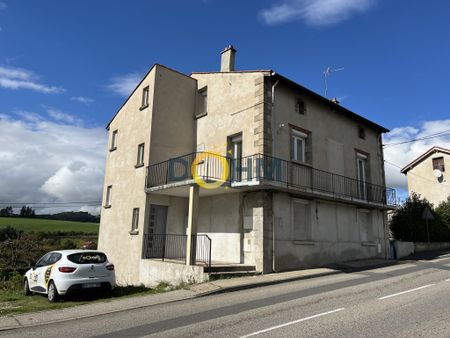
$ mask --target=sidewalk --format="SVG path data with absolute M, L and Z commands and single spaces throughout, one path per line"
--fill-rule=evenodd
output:
M 372 269 L 398 263 L 395 261 L 390 261 L 378 259 L 372 259 L 370 260 L 362 260 L 344 263 L 328 268 L 320 268 L 253 276 L 214 280 L 209 282 L 190 286 L 188 289 L 181 289 L 159 294 L 140 296 L 133 296 L 124 298 L 108 300 L 57 310 L 53 310 L 22 314 L 4 317 L 0 317 L 0 331 L 5 330 L 23 327 L 40 325 L 90 317 L 139 308 L 157 305 L 190 299 L 197 297 L 271 285 L 305 279 L 314 278 L 346 272 L 357 271 L 365 269 Z

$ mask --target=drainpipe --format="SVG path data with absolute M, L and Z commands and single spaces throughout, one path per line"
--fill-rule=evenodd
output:
M 385 248 L 384 249 L 384 258 L 387 259 L 389 258 L 390 249 L 390 245 L 389 232 L 387 221 L 387 212 L 385 209 L 383 212 L 383 231 Z M 384 163 L 384 157 L 382 141 L 382 135 L 381 132 L 377 139 L 379 152 L 379 157 L 381 165 L 382 178 L 383 186 L 386 187 L 386 181 Z M 386 195 L 386 200 L 387 198 L 387 193 Z
M 278 219 L 274 217 L 273 198 L 273 193 L 272 195 L 271 201 L 272 205 L 272 268 L 273 272 L 277 272 L 276 267 L 276 248 L 275 227 L 275 220 Z M 271 120 L 272 126 L 272 149 L 274 149 L 274 147 L 275 139 L 273 134 L 275 129 L 274 129 L 276 124 L 275 123 L 275 89 L 279 82 L 279 80 L 278 80 L 272 85 L 271 92 L 271 96 L 272 116 Z M 277 73 L 273 72 L 272 71 L 271 76 L 275 76 L 276 74 Z

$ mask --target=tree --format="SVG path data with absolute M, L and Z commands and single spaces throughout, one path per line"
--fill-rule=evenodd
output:
M 12 206 L 9 206 L 0 210 L 0 217 L 10 217 L 14 215 Z
M 34 217 L 35 215 L 35 211 L 30 207 L 24 205 L 21 209 L 20 214 L 21 217 Z
M 416 242 L 424 242 L 428 241 L 428 232 L 431 241 L 440 242 L 450 241 L 450 229 L 446 226 L 444 224 L 438 214 L 434 211 L 433 206 L 428 200 L 419 198 L 421 197 L 416 194 L 412 194 L 400 208 L 395 211 L 391 221 L 390 228 L 396 240 Z M 426 221 L 423 217 L 424 212 L 427 208 L 431 213 L 435 220 L 428 220 L 428 227 Z
M 439 216 L 445 226 L 446 225 L 450 230 L 450 196 L 449 196 L 446 201 L 441 202 L 439 205 L 435 210 L 436 214 Z
M 1 232 L 2 239 L 0 243 L 0 271 L 15 270 L 19 268 L 23 268 L 35 260 L 35 259 L 40 253 L 38 244 L 22 231 L 16 230 L 12 228 L 6 228 L 6 230 Z

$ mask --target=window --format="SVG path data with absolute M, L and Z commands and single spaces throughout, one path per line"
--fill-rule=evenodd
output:
M 81 252 L 83 253 L 78 253 L 72 254 L 67 256 L 68 260 L 74 263 L 79 264 L 101 264 L 106 262 L 107 258 L 105 254 L 100 252 Z
M 361 127 L 359 127 L 358 132 L 359 139 L 360 138 L 365 140 L 366 138 L 366 133 L 365 128 Z
M 446 171 L 445 170 L 444 162 L 444 158 L 442 157 L 438 157 L 440 158 L 433 158 L 432 161 L 433 166 L 433 170 L 440 170 L 442 172 Z
M 228 152 L 231 156 L 232 160 L 231 165 L 231 169 L 232 180 L 238 182 L 242 180 L 242 169 L 243 171 L 242 164 L 242 134 L 241 134 L 228 138 L 228 148 L 229 148 Z
M 117 148 L 117 142 L 118 134 L 118 130 L 114 130 L 112 133 L 111 140 L 111 144 L 110 151 L 116 150 Z
M 46 263 L 48 262 L 50 258 L 52 253 L 47 253 L 36 262 L 35 267 L 36 268 L 49 265 Z
M 304 101 L 300 99 L 297 99 L 296 104 L 296 112 L 303 115 L 306 113 L 306 105 Z
M 143 88 L 142 96 L 142 100 L 141 109 L 144 108 L 148 107 L 149 103 L 149 86 L 145 86 L 147 87 Z
M 310 205 L 308 201 L 304 200 L 294 199 L 292 202 L 292 211 L 293 229 L 292 234 L 293 232 L 293 240 L 301 240 L 306 241 L 312 239 L 311 228 Z
M 295 129 L 292 129 L 291 144 L 291 159 L 295 161 L 306 163 L 307 142 L 308 136 L 307 134 Z
M 107 187 L 106 194 L 105 207 L 111 207 L 112 197 L 112 185 L 111 185 Z
M 133 211 L 132 217 L 132 221 L 131 232 L 135 233 L 136 232 L 138 231 L 139 219 L 139 208 L 134 208 Z
M 207 87 L 205 87 L 199 90 L 198 106 L 197 115 L 197 116 L 201 116 L 199 117 L 206 115 L 208 111 L 207 98 Z
M 144 150 L 145 144 L 143 143 L 141 144 L 139 144 L 138 147 L 137 160 L 136 167 L 140 167 L 144 165 Z
M 356 155 L 357 172 L 358 188 L 358 197 L 361 199 L 366 199 L 367 195 L 367 189 L 368 167 L 368 157 L 366 154 L 358 153 Z

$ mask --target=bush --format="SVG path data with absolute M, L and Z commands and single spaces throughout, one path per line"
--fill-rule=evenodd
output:
M 438 213 L 434 212 L 432 204 L 425 199 L 421 199 L 419 195 L 413 193 L 400 208 L 395 211 L 390 226 L 391 231 L 395 239 L 398 240 L 416 242 L 428 242 L 427 223 L 422 217 L 424 210 L 429 209 L 435 220 L 428 220 L 428 226 L 430 241 L 435 242 L 445 242 L 450 241 L 450 231 L 449 227 L 445 226 Z
M 439 206 L 435 209 L 436 213 L 439 217 L 445 226 L 450 229 L 450 197 L 448 197 L 446 201 L 440 203 Z

